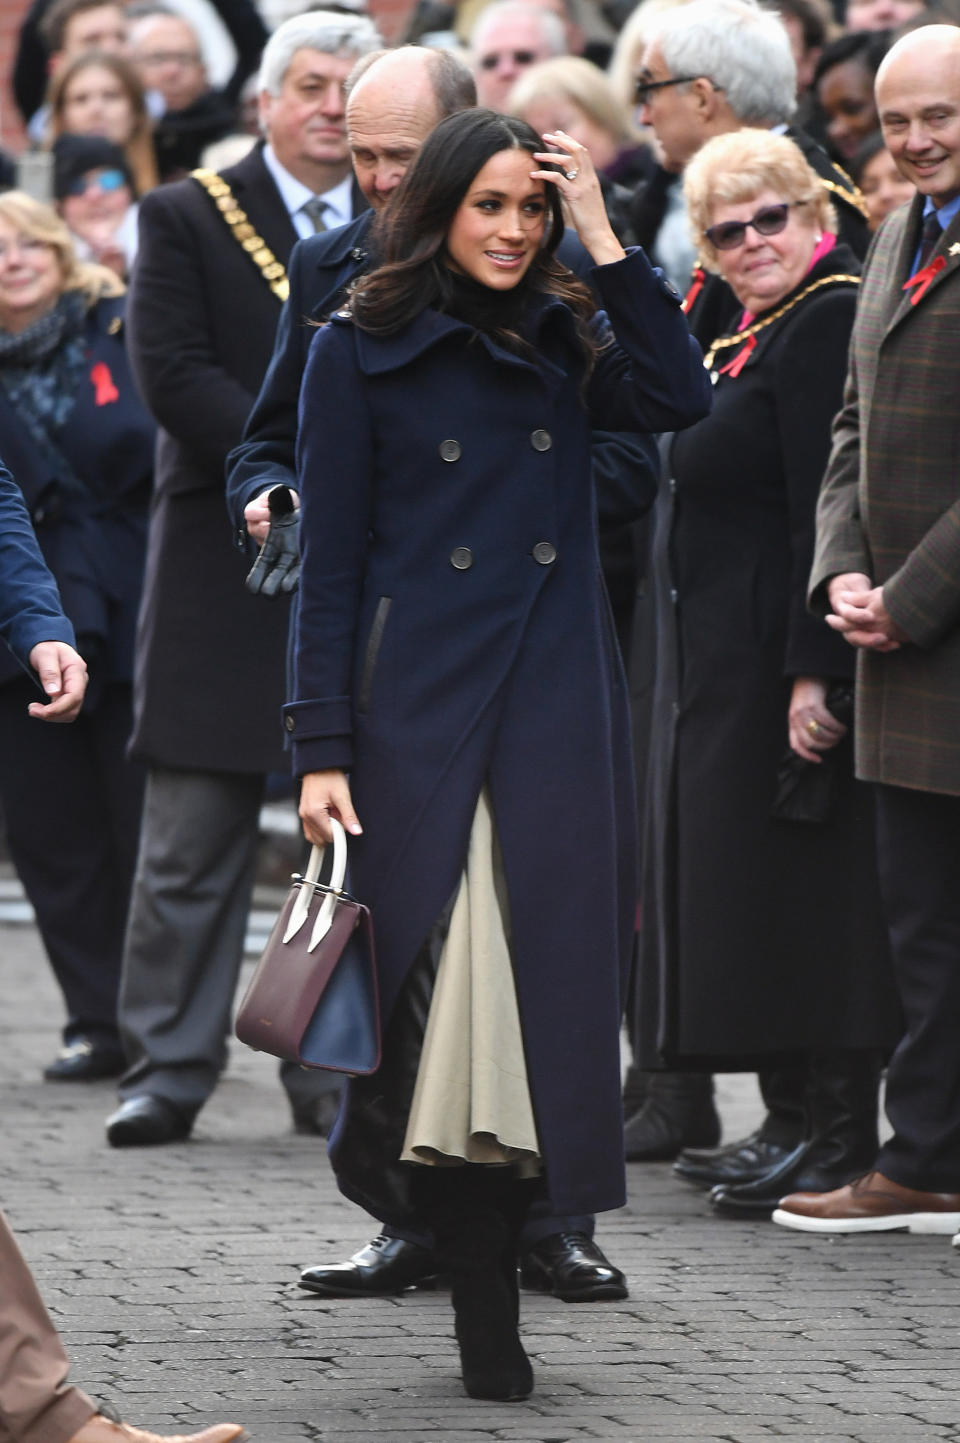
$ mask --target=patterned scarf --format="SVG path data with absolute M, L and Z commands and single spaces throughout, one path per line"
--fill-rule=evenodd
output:
M 68 489 L 82 486 L 60 452 L 56 439 L 73 408 L 85 365 L 85 348 L 82 335 L 88 308 L 82 293 L 67 290 L 60 298 L 54 309 L 18 334 L 0 333 L 0 385 L 40 451 Z

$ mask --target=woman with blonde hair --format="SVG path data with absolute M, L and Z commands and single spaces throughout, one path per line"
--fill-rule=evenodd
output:
M 805 607 L 818 490 L 830 450 L 831 423 L 841 405 L 859 280 L 857 258 L 836 238 L 837 220 L 826 189 L 792 140 L 748 127 L 710 140 L 686 167 L 684 189 L 695 240 L 706 265 L 729 283 L 741 308 L 728 334 L 715 341 L 705 360 L 715 382 L 712 414 L 671 443 L 669 491 L 658 514 L 653 559 L 658 658 L 645 818 L 637 1031 L 645 1064 L 714 1071 L 798 1071 L 803 1085 L 803 1116 L 789 1124 L 772 1111 L 758 1133 L 736 1148 L 757 1166 L 711 1195 L 719 1213 L 768 1218 L 780 1196 L 795 1190 L 828 1191 L 872 1165 L 877 1143 L 878 1084 L 883 1053 L 898 1041 L 900 1022 L 878 894 L 869 790 L 854 779 L 851 748 L 853 652 Z M 689 1181 L 708 1182 L 717 1158 L 686 1153 L 676 1170 Z
M 125 760 L 125 743 L 131 729 L 134 634 L 144 561 L 155 430 L 134 389 L 122 339 L 123 285 L 112 270 L 76 259 L 68 229 L 56 212 L 20 191 L 0 194 L 0 453 L 22 491 L 45 559 L 55 578 L 91 677 L 82 714 L 70 728 L 36 728 L 27 715 L 36 688 L 12 658 L 0 662 L 0 795 L 11 854 L 31 903 L 68 1012 L 61 1052 L 44 1074 L 49 1080 L 80 1081 L 118 1074 L 125 1065 L 115 1020 L 122 944 L 138 836 L 142 784 L 139 769 Z
M 159 183 L 150 121 L 143 88 L 134 68 L 123 58 L 111 53 L 91 51 L 79 55 L 58 71 L 51 81 L 48 99 L 50 118 L 47 140 L 50 145 L 62 134 L 100 135 L 123 149 L 139 197 Z

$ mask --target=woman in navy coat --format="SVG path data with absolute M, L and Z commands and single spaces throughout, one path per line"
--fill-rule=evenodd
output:
M 464 1382 L 473 1397 L 526 1397 L 533 1380 L 516 1332 L 515 1231 L 531 1197 L 544 1190 L 558 1214 L 592 1213 L 624 1203 L 618 1036 L 636 909 L 634 825 L 626 691 L 599 566 L 589 452 L 591 428 L 643 431 L 683 428 L 708 412 L 710 387 L 673 291 L 637 250 L 627 257 L 610 229 L 587 150 L 560 132 L 541 140 L 524 122 L 476 109 L 445 120 L 428 139 L 382 223 L 378 252 L 386 258 L 314 340 L 301 394 L 300 447 L 303 565 L 297 620 L 295 697 L 285 710 L 308 840 L 326 840 L 332 813 L 351 831 L 352 887 L 373 909 L 385 1030 L 384 1062 L 373 1079 L 353 1081 L 330 1148 L 342 1190 L 380 1217 L 403 1224 L 413 1206 L 429 1221 L 451 1275 Z M 493 1128 L 451 1150 L 410 1135 L 424 1097 L 432 1092 L 437 1003 L 466 896 L 471 908 L 472 1020 L 446 1053 L 476 1054 L 485 1002 L 511 1002 L 492 1029 L 492 1052 L 505 1052 L 514 1015 L 535 1141 L 516 1150 Z M 581 284 L 552 257 L 563 230 L 562 203 L 593 259 L 609 322 Z M 498 981 L 479 975 L 476 937 L 491 917 L 510 958 Z M 464 1082 L 457 1065 L 438 1090 L 440 1112 Z M 476 904 L 474 862 L 485 857 L 487 901 Z M 494 842 L 481 840 L 481 811 Z
M 0 660 L 0 792 L 11 854 L 30 900 L 68 1011 L 62 1052 L 44 1074 L 54 1080 L 80 1080 L 117 1073 L 123 1065 L 116 1015 L 123 933 L 137 846 L 141 792 L 140 769 L 124 759 L 130 730 L 134 630 L 142 576 L 155 428 L 134 391 L 121 336 L 123 288 L 111 271 L 76 262 L 67 228 L 51 209 L 16 191 L 0 196 L 0 450 L 26 500 L 35 531 L 91 674 L 86 702 L 79 720 L 68 729 L 38 729 L 26 717 L 33 685 L 12 659 Z

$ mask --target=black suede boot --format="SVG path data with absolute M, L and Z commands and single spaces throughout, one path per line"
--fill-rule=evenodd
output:
M 737 1217 L 769 1217 L 781 1198 L 792 1192 L 831 1192 L 872 1168 L 879 1148 L 878 1127 L 878 1102 L 881 1071 L 880 1053 L 869 1050 L 838 1050 L 816 1054 L 811 1058 L 808 1100 L 810 1136 L 769 1172 L 749 1183 L 714 1187 L 710 1203 L 719 1214 Z
M 527 1398 L 533 1389 L 533 1371 L 518 1336 L 519 1300 L 517 1269 L 518 1240 L 527 1209 L 532 1184 L 515 1180 L 511 1169 L 467 1164 L 453 1167 L 416 1167 L 415 1192 L 422 1216 L 434 1235 L 436 1253 L 444 1272 L 449 1274 L 463 1381 L 467 1394 L 474 1398 L 511 1401 Z
M 650 1073 L 647 1097 L 644 1107 L 624 1126 L 625 1155 L 628 1161 L 648 1161 L 673 1160 L 684 1147 L 712 1147 L 720 1140 L 721 1124 L 714 1104 L 712 1075 L 705 1073 L 655 1073 Z

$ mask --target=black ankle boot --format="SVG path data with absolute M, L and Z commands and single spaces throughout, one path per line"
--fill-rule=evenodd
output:
M 467 1165 L 450 1168 L 418 1168 L 416 1194 L 422 1214 L 433 1232 L 436 1250 L 444 1271 L 449 1273 L 463 1383 L 469 1397 L 507 1401 L 525 1399 L 533 1390 L 533 1372 L 518 1335 L 519 1297 L 517 1273 L 517 1244 L 525 1213 L 529 1184 L 515 1181 L 510 1169 Z
M 770 1171 L 748 1183 L 715 1187 L 710 1197 L 712 1207 L 721 1215 L 740 1217 L 769 1217 L 781 1198 L 792 1192 L 828 1192 L 843 1186 L 872 1167 L 878 1151 L 878 1101 L 881 1066 L 880 1054 L 870 1050 L 840 1050 L 815 1054 L 810 1061 L 808 1099 L 810 1137 Z
M 647 1099 L 642 1109 L 624 1126 L 625 1153 L 628 1161 L 672 1160 L 685 1147 L 712 1147 L 720 1141 L 721 1124 L 714 1104 L 712 1075 L 704 1073 L 651 1073 L 649 1082 Z

